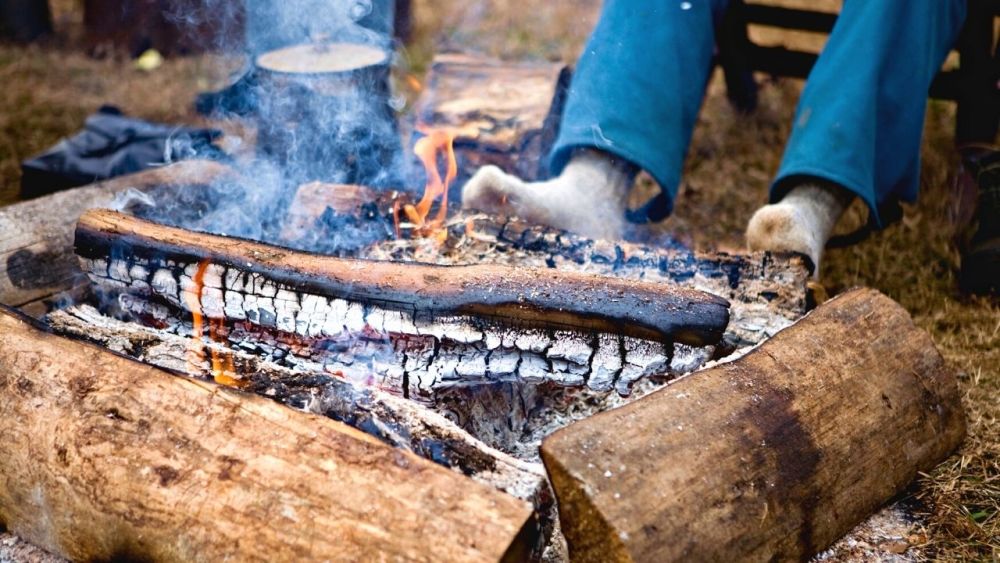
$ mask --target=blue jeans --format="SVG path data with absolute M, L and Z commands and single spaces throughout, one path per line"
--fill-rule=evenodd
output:
M 870 206 L 877 222 L 879 205 L 894 200 L 914 201 L 918 191 L 920 145 L 928 89 L 960 31 L 966 12 L 966 0 L 846 0 L 838 21 L 803 91 L 784 158 L 771 189 L 771 201 L 776 201 L 802 176 L 831 181 L 857 194 Z M 576 147 L 599 148 L 629 161 L 651 174 L 666 195 L 667 213 L 676 195 L 687 150 L 710 73 L 715 46 L 715 31 L 729 0 L 606 0 L 601 18 L 578 64 L 563 117 L 561 132 L 552 154 L 553 173 L 560 173 Z

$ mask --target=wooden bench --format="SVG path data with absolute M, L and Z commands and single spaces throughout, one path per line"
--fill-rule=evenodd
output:
M 761 46 L 750 40 L 748 25 L 755 25 L 818 33 L 830 33 L 836 21 L 838 14 L 733 0 L 719 31 L 719 53 L 718 62 L 724 71 L 729 98 L 734 107 L 745 112 L 753 111 L 757 103 L 757 85 L 752 74 L 757 71 L 779 76 L 806 78 L 818 58 L 817 54 L 790 49 L 782 46 Z M 931 85 L 929 93 L 931 98 L 956 101 L 957 105 L 956 144 L 995 142 L 1000 123 L 1000 50 L 997 45 L 994 17 L 1000 16 L 1000 0 L 968 0 L 968 14 L 966 24 L 956 46 L 960 59 L 960 67 L 953 70 L 943 70 Z

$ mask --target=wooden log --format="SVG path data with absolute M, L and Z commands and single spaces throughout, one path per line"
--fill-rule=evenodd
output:
M 397 210 L 410 201 L 405 193 L 397 191 L 376 191 L 364 186 L 318 182 L 311 182 L 298 187 L 290 205 L 282 228 L 280 244 L 328 255 L 343 256 L 356 256 L 374 243 L 393 238 L 397 227 L 394 220 Z
M 455 149 L 459 164 L 458 186 L 482 165 L 494 164 L 527 180 L 543 179 L 549 175 L 546 159 L 558 134 L 560 118 L 571 73 L 565 65 L 558 63 L 526 63 L 507 62 L 483 56 L 460 54 L 444 54 L 435 57 L 428 75 L 426 89 L 417 103 L 415 113 L 422 124 L 432 128 L 446 128 L 456 132 Z
M 376 387 L 359 385 L 349 379 L 318 372 L 290 369 L 220 342 L 208 342 L 203 345 L 232 359 L 242 390 L 264 396 L 287 406 L 347 423 L 366 432 L 395 447 L 410 451 L 447 467 L 455 468 L 475 479 L 524 500 L 535 501 L 544 488 L 545 472 L 539 463 L 521 461 L 484 444 L 457 426 L 452 420 L 416 403 L 385 392 Z M 193 362 L 190 354 L 192 343 L 190 338 L 164 331 L 103 316 L 91 306 L 83 305 L 55 311 L 45 317 L 46 323 L 58 334 L 95 343 L 144 363 L 207 381 L 213 377 L 211 364 L 205 356 Z
M 90 210 L 82 216 L 77 226 L 75 252 L 84 259 L 105 261 L 105 268 L 116 253 L 126 253 L 130 262 L 137 259 L 164 263 L 197 264 L 206 260 L 227 270 L 218 277 L 232 277 L 228 269 L 261 277 L 262 283 L 289 288 L 298 294 L 304 293 L 381 306 L 391 310 L 431 316 L 467 315 L 517 321 L 536 328 L 598 331 L 669 343 L 675 341 L 696 346 L 718 343 L 728 322 L 728 302 L 711 294 L 664 285 L 553 270 L 488 266 L 448 267 L 355 260 L 309 255 L 241 239 L 204 234 L 155 224 L 109 210 Z M 140 281 L 150 286 L 156 285 L 156 270 L 146 264 Z M 176 280 L 172 287 L 179 300 L 184 280 Z
M 78 218 L 89 207 L 109 207 L 119 193 L 134 189 L 144 192 L 161 187 L 178 190 L 197 185 L 205 185 L 233 173 L 231 169 L 217 163 L 205 161 L 188 161 L 103 182 L 0 208 L 0 303 L 19 308 L 29 308 L 32 313 L 44 313 L 45 307 L 38 305 L 62 292 L 71 290 L 83 278 L 72 250 L 75 226 Z
M 625 407 L 598 415 L 557 432 L 542 443 L 542 456 L 560 503 L 560 519 L 574 561 L 737 561 L 802 560 L 826 547 L 900 491 L 918 475 L 944 459 L 964 438 L 965 422 L 954 372 L 945 364 L 927 333 L 917 328 L 902 307 L 874 290 L 861 289 L 839 296 L 740 359 L 691 375 Z
M 137 559 L 159 561 L 234 560 L 523 560 L 534 546 L 531 510 L 526 504 L 409 453 L 392 448 L 339 422 L 293 411 L 271 401 L 173 375 L 94 347 L 51 335 L 5 309 L 0 314 L 0 419 L 14 422 L 0 436 L 0 525 L 36 544 L 73 560 Z

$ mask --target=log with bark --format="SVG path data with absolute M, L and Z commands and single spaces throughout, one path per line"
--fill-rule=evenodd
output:
M 141 298 L 155 297 L 176 308 L 191 309 L 192 297 L 208 318 L 247 321 L 237 328 L 253 331 L 274 329 L 297 338 L 295 346 L 330 371 L 350 371 L 355 356 L 380 361 L 379 356 L 395 357 L 387 377 L 406 395 L 422 396 L 444 380 L 523 377 L 627 391 L 632 382 L 669 364 L 672 342 L 704 346 L 719 341 L 728 320 L 728 302 L 709 294 L 665 285 L 550 270 L 513 269 L 488 266 L 447 267 L 349 260 L 304 254 L 245 240 L 203 234 L 154 224 L 114 212 L 93 210 L 83 216 L 77 228 L 76 250 L 90 276 L 100 285 L 125 292 L 127 308 L 136 302 L 130 297 L 139 295 L 138 311 L 163 321 L 170 312 Z M 328 342 L 338 340 L 351 347 L 352 355 L 331 348 Z M 436 344 L 446 340 L 458 347 L 441 356 Z
M 406 193 L 377 191 L 356 186 L 315 183 L 299 186 L 286 218 L 281 244 L 294 248 L 330 254 L 390 261 L 435 263 L 445 265 L 478 264 L 503 264 L 575 271 L 676 284 L 720 295 L 731 302 L 729 327 L 726 334 L 727 346 L 755 345 L 802 316 L 807 310 L 807 284 L 810 274 L 802 256 L 789 253 L 758 253 L 735 255 L 719 252 L 696 252 L 669 241 L 659 241 L 653 246 L 632 243 L 591 240 L 560 230 L 529 223 L 519 219 L 459 211 L 449 221 L 445 240 L 413 238 L 413 227 L 402 221 L 397 237 L 393 231 L 393 211 L 409 202 Z M 135 214 L 147 217 L 141 208 Z
M 919 472 L 932 468 L 957 447 L 965 434 L 965 420 L 954 373 L 944 362 L 927 333 L 916 327 L 902 306 L 873 290 L 861 289 L 841 295 L 741 358 L 691 375 L 623 408 L 603 413 L 559 431 L 543 442 L 542 456 L 558 498 L 561 522 L 574 561 L 761 560 L 801 560 L 828 546 L 904 488 Z
M 0 438 L 0 525 L 36 544 L 74 560 L 361 560 L 377 558 L 408 560 L 522 560 L 534 547 L 533 518 L 529 505 L 409 453 L 392 448 L 339 422 L 294 411 L 274 402 L 202 382 L 181 378 L 95 347 L 52 335 L 5 309 L 0 314 L 0 419 L 9 422 Z

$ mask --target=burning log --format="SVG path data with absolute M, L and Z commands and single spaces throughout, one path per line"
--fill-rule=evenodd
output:
M 314 368 L 371 378 L 373 364 L 383 364 L 381 385 L 400 391 L 403 396 L 426 397 L 435 387 L 474 380 L 500 380 L 516 377 L 628 391 L 629 386 L 642 376 L 666 370 L 673 341 L 705 345 L 719 340 L 727 322 L 728 302 L 708 294 L 664 285 L 546 270 L 519 270 L 489 266 L 447 267 L 348 260 L 304 254 L 243 240 L 203 234 L 157 225 L 113 212 L 93 210 L 79 220 L 76 249 L 91 277 L 100 285 L 125 292 L 120 301 L 127 309 L 161 323 L 170 319 L 170 308 L 149 301 L 156 298 L 176 309 L 196 310 L 188 301 L 191 296 L 208 318 L 238 321 L 228 338 L 261 342 L 274 330 L 292 339 L 282 349 L 310 359 Z M 203 267 L 204 288 L 194 280 Z
M 5 310 L 0 313 L 0 420 L 13 421 L 0 436 L 0 524 L 29 541 L 74 560 L 140 559 L 157 561 L 378 559 L 433 560 L 523 560 L 534 547 L 531 509 L 524 503 L 411 454 L 394 449 L 341 423 L 292 411 L 272 401 L 181 378 L 94 347 L 51 335 Z
M 335 256 L 356 256 L 364 249 L 378 242 L 392 238 L 396 229 L 393 219 L 398 209 L 408 201 L 407 194 L 395 191 L 376 191 L 364 186 L 310 182 L 299 187 L 289 207 L 281 237 L 283 243 L 295 248 L 304 248 Z
M 348 322 L 353 302 L 356 315 L 363 314 L 360 304 L 377 305 L 415 322 L 428 317 L 468 316 L 490 318 L 542 329 L 599 331 L 666 343 L 679 342 L 697 347 L 718 342 L 728 322 L 728 301 L 709 294 L 665 285 L 547 270 L 503 268 L 494 266 L 442 267 L 438 266 L 350 260 L 303 254 L 251 241 L 210 235 L 159 225 L 109 210 L 90 210 L 81 217 L 76 232 L 76 254 L 87 260 L 90 273 L 122 284 L 151 289 L 180 303 L 183 291 L 192 287 L 188 270 L 207 259 L 214 267 L 212 288 L 225 290 L 217 304 L 218 318 L 230 312 L 228 294 L 294 301 L 300 315 L 285 315 L 281 320 L 291 328 L 320 321 L 305 314 L 317 310 L 305 302 L 320 296 L 344 300 Z M 244 300 L 241 317 L 258 307 L 247 306 Z M 130 256 L 115 260 L 115 252 L 129 252 Z M 293 294 L 279 297 L 278 291 Z
M 410 451 L 447 467 L 456 468 L 474 479 L 522 499 L 544 504 L 539 496 L 546 493 L 544 470 L 539 463 L 523 462 L 487 446 L 457 426 L 449 419 L 431 410 L 373 387 L 357 385 L 348 380 L 330 375 L 296 371 L 271 362 L 224 343 L 213 342 L 207 344 L 215 353 L 229 356 L 241 375 L 241 390 L 273 399 L 287 406 L 347 423 L 368 433 L 395 447 Z M 44 320 L 56 333 L 95 343 L 144 363 L 209 381 L 213 374 L 210 362 L 203 358 L 195 363 L 190 360 L 191 338 L 106 317 L 90 306 L 83 305 L 52 312 Z
M 615 560 L 799 560 L 822 550 L 904 488 L 917 474 L 936 465 L 960 444 L 966 430 L 954 372 L 947 367 L 928 335 L 916 327 L 900 305 L 872 290 L 855 290 L 824 304 L 807 317 L 738 360 L 687 377 L 621 409 L 605 412 L 560 431 L 543 441 L 542 456 L 559 500 L 560 517 L 573 559 L 582 561 Z
M 396 220 L 400 236 L 392 236 L 393 215 L 410 203 L 404 192 L 379 192 L 355 186 L 314 183 L 300 186 L 289 210 L 283 243 L 294 248 L 320 249 L 325 253 L 387 261 L 447 264 L 502 264 L 574 271 L 636 279 L 661 281 L 709 292 L 731 301 L 727 344 L 734 346 L 754 345 L 784 328 L 806 313 L 809 272 L 801 255 L 757 253 L 743 255 L 697 252 L 676 245 L 648 246 L 625 242 L 595 241 L 552 228 L 531 224 L 518 219 L 460 212 L 448 221 L 439 236 L 428 239 L 417 238 L 418 226 Z
M 141 192 L 156 191 L 171 192 L 174 196 L 234 175 L 232 169 L 218 163 L 205 161 L 186 161 L 180 163 L 113 179 L 108 181 L 55 194 L 0 209 L 0 303 L 29 310 L 32 314 L 45 312 L 44 301 L 73 287 L 75 279 L 80 277 L 78 263 L 72 252 L 74 228 L 77 220 L 84 210 L 97 206 L 111 206 L 116 196 L 131 189 Z

